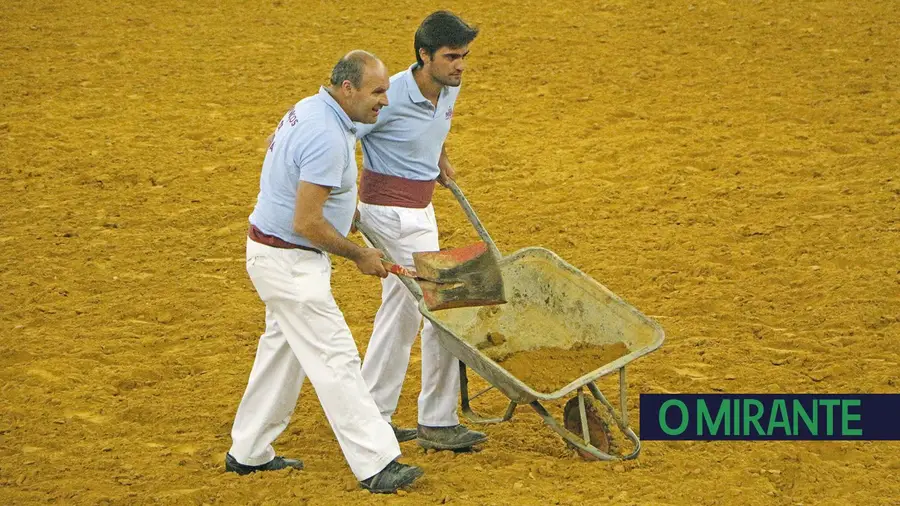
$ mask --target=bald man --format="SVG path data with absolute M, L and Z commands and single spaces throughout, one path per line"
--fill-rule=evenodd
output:
M 361 375 L 359 354 L 348 327 L 332 295 L 330 253 L 351 259 L 363 274 L 386 277 L 379 250 L 360 247 L 346 238 L 354 215 L 357 195 L 354 121 L 374 124 L 382 107 L 388 105 L 386 93 L 390 85 L 387 70 L 381 61 L 365 51 L 353 51 L 340 60 L 332 71 L 330 86 L 297 103 L 283 118 L 271 140 L 263 163 L 257 202 L 250 217 L 245 266 L 256 290 L 266 307 L 266 326 L 232 430 L 233 445 L 226 456 L 226 471 L 241 474 L 290 468 L 303 469 L 302 461 L 276 456 L 271 444 L 286 427 L 294 409 L 305 377 L 309 378 L 348 463 L 363 488 L 374 492 L 393 493 L 424 474 L 420 468 L 395 462 L 401 452 L 392 428 L 382 417 Z

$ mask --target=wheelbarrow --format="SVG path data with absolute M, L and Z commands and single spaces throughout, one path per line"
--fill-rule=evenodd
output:
M 529 247 L 503 257 L 460 189 L 452 180 L 447 185 L 459 202 L 472 224 L 500 267 L 506 304 L 430 310 L 423 299 L 422 291 L 415 281 L 407 277 L 400 278 L 417 300 L 420 313 L 432 323 L 441 345 L 459 359 L 462 414 L 474 423 L 497 423 L 511 419 L 518 405 L 530 405 L 546 423 L 585 459 L 610 461 L 635 459 L 642 449 L 639 438 L 630 427 L 626 403 L 626 365 L 660 347 L 664 340 L 664 331 L 658 324 L 551 251 L 537 247 Z M 628 353 L 609 362 L 579 368 L 578 360 L 572 363 L 571 380 L 552 391 L 540 391 L 511 374 L 500 361 L 495 361 L 483 348 L 485 334 L 504 335 L 501 346 L 507 355 L 539 349 L 578 350 L 590 346 L 624 345 Z M 600 418 L 585 390 L 605 407 L 609 417 L 632 443 L 632 452 L 613 455 L 609 451 L 608 424 Z M 499 391 L 509 400 L 504 414 L 494 417 L 484 417 L 472 410 L 470 402 L 493 388 Z M 618 372 L 618 412 L 596 384 L 598 379 Z M 574 393 L 566 406 L 562 422 L 548 412 L 543 403 L 560 399 Z M 470 397 L 467 368 L 472 369 L 491 385 Z M 357 227 L 374 247 L 385 250 L 365 227 Z

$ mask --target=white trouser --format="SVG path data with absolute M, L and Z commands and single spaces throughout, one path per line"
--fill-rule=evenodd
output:
M 375 317 L 373 331 L 362 366 L 362 374 L 384 419 L 389 421 L 396 410 L 403 382 L 409 363 L 410 351 L 423 320 L 415 299 L 398 277 L 393 274 L 382 280 L 382 303 Z M 409 268 L 414 268 L 412 253 L 419 251 L 435 251 L 439 250 L 437 225 L 432 204 L 423 209 L 416 209 L 359 203 L 360 219 L 378 238 L 394 262 Z M 457 404 L 459 393 L 459 361 L 440 345 L 432 324 L 426 320 L 421 333 L 421 353 L 422 383 L 418 403 L 418 423 L 428 426 L 439 427 L 458 425 Z
M 266 304 L 266 328 L 260 339 L 254 364 L 233 425 L 231 455 L 244 465 L 261 465 L 273 459 L 275 454 L 271 444 L 286 427 L 295 408 L 304 378 L 308 376 L 352 471 L 359 480 L 367 479 L 380 471 L 401 453 L 392 429 L 382 417 L 361 374 L 359 354 L 348 327 L 332 295 L 330 283 L 331 273 L 330 259 L 325 255 L 299 249 L 277 249 L 248 240 L 246 256 L 247 271 L 260 297 Z

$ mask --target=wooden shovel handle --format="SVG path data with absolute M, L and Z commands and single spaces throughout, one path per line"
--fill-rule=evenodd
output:
M 387 258 L 384 259 L 386 269 L 390 269 L 388 264 L 393 264 L 389 259 L 388 261 L 389 256 L 386 252 L 381 243 L 366 225 L 362 224 L 359 220 L 354 220 L 354 223 L 361 234 L 369 245 L 382 251 Z M 424 296 L 422 291 L 415 279 L 406 277 L 400 277 L 400 279 L 418 301 L 423 300 Z

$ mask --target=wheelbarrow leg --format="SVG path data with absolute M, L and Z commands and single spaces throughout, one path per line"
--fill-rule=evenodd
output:
M 628 419 L 626 401 L 626 395 L 625 368 L 621 367 L 619 377 L 620 409 L 622 413 L 621 418 L 616 412 L 612 405 L 593 382 L 587 383 L 588 388 L 596 399 L 600 401 L 605 407 L 619 428 L 632 442 L 635 448 L 632 453 L 623 457 L 623 460 L 630 460 L 635 458 L 639 455 L 641 448 L 641 444 L 638 437 L 628 425 Z
M 590 436 L 590 428 L 588 424 L 583 389 L 579 387 L 577 396 L 579 405 L 580 420 L 582 429 L 582 435 L 585 443 L 589 445 L 591 441 Z
M 483 417 L 475 412 L 471 409 L 468 389 L 467 366 L 461 361 L 459 361 L 460 373 L 460 384 L 461 408 L 464 416 L 469 420 L 476 423 L 498 423 L 511 419 L 514 413 L 517 403 L 510 401 L 504 416 L 492 418 Z

